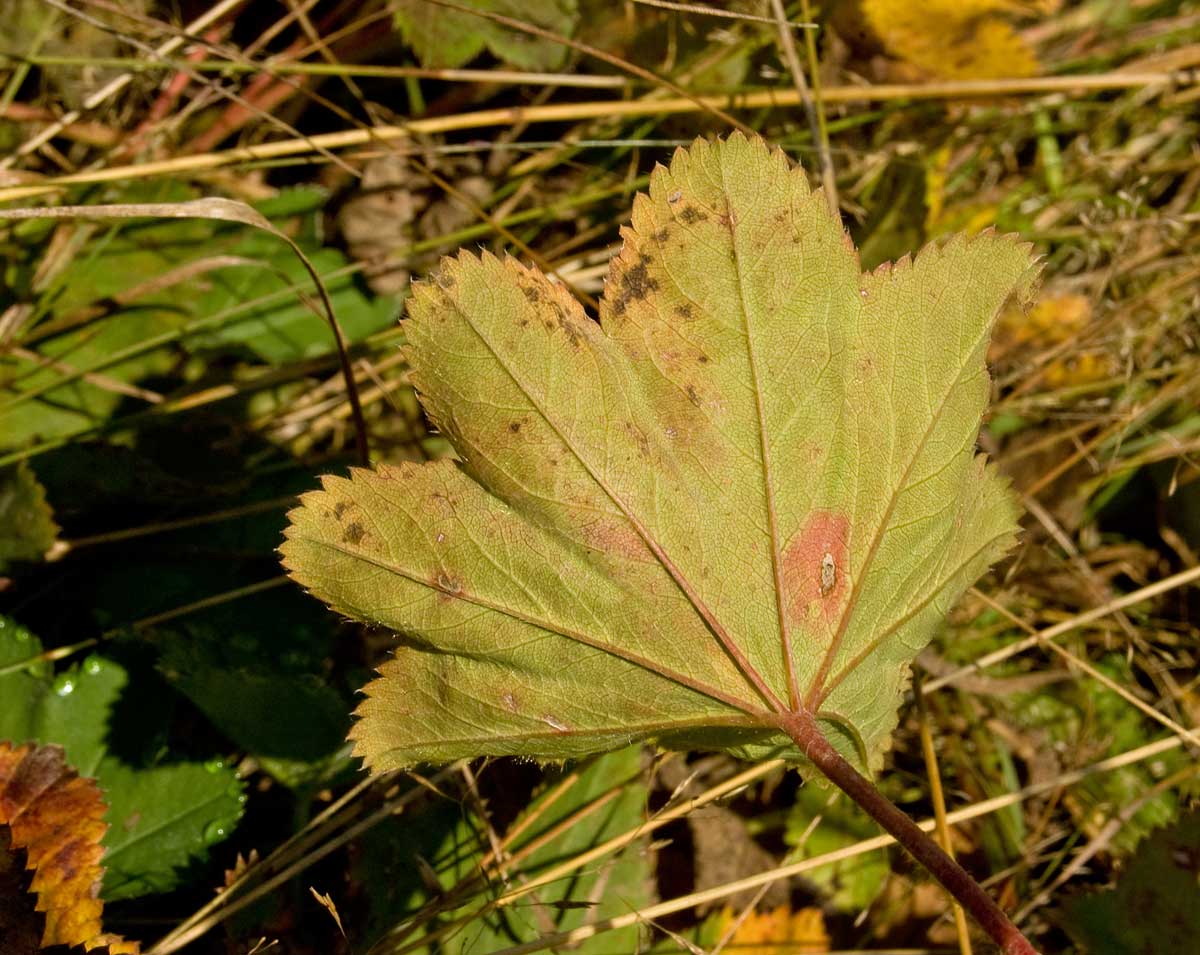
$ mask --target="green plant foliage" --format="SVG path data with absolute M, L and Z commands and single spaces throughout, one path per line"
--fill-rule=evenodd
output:
M 368 691 L 353 732 L 358 752 L 374 770 L 485 753 L 564 758 L 650 738 L 666 746 L 801 755 L 780 727 L 780 714 L 805 713 L 860 768 L 876 770 L 890 737 L 911 659 L 959 596 L 1012 542 L 1016 509 L 1005 484 L 973 451 L 990 384 L 983 360 L 992 318 L 1009 295 L 1032 277 L 1027 246 L 990 234 L 961 239 L 866 274 L 826 201 L 781 154 L 739 135 L 717 145 L 699 142 L 653 174 L 649 195 L 638 197 L 595 324 L 562 287 L 512 261 L 461 255 L 414 289 L 406 326 L 414 381 L 427 411 L 461 459 L 331 476 L 293 512 L 283 555 L 295 578 L 341 613 L 400 631 L 406 639 Z
M 241 308 L 239 318 L 213 331 L 188 336 L 190 348 L 243 346 L 265 362 L 277 365 L 328 353 L 333 347 L 333 337 L 327 321 L 315 306 L 310 280 L 299 259 L 280 240 L 260 232 L 246 231 L 231 253 L 251 260 L 252 267 L 227 269 L 212 277 L 209 291 L 200 300 L 196 311 L 201 315 L 218 315 L 287 285 L 299 287 L 312 305 L 299 300 L 295 295 L 247 311 Z M 370 298 L 351 275 L 336 275 L 349 265 L 344 255 L 337 250 L 300 244 L 319 274 L 330 276 L 326 284 L 341 328 L 348 342 L 355 342 L 392 324 L 398 315 L 395 302 L 387 298 Z
M 239 666 L 221 657 L 212 641 L 183 640 L 171 642 L 164 652 L 162 666 L 172 684 L 197 705 L 217 728 L 240 747 L 256 755 L 296 761 L 319 761 L 341 746 L 347 727 L 346 706 L 341 697 L 312 674 L 283 672 L 259 660 L 257 666 Z
M 855 844 L 878 835 L 878 825 L 841 792 L 807 784 L 800 789 L 788 817 L 785 838 L 790 845 L 801 847 L 790 857 L 798 859 L 811 858 Z M 805 879 L 815 884 L 832 905 L 844 911 L 856 914 L 869 907 L 882 889 L 891 869 L 887 852 L 878 850 L 827 865 L 805 873 Z M 820 823 L 812 825 L 817 816 Z
M 1082 680 L 1063 685 L 1053 685 L 1037 693 L 1023 694 L 1013 700 L 1010 720 L 1058 752 L 1087 752 L 1092 759 L 1102 759 L 1133 750 L 1153 740 L 1162 731 L 1116 693 L 1094 680 Z M 1170 824 L 1179 814 L 1179 796 L 1170 788 L 1150 798 L 1143 798 L 1162 777 L 1185 766 L 1189 757 L 1184 752 L 1168 752 L 1149 764 L 1125 766 L 1081 780 L 1073 789 L 1072 808 L 1081 825 L 1091 825 L 1095 818 L 1107 818 L 1137 800 L 1142 803 L 1112 838 L 1111 846 L 1126 854 L 1155 829 Z M 1120 685 L 1129 686 L 1137 682 L 1125 657 L 1113 654 L 1099 661 L 1096 667 Z
M 1144 955 L 1148 953 L 1181 953 L 1193 950 L 1200 933 L 1200 812 L 1193 811 L 1168 828 L 1159 829 L 1143 841 L 1111 890 L 1081 896 L 1067 902 L 1062 919 L 1067 930 L 1088 955 Z
M 529 879 L 642 823 L 647 795 L 641 767 L 641 747 L 633 746 L 605 755 L 578 769 L 578 776 L 565 792 L 558 793 L 557 786 L 570 770 L 550 775 L 542 792 L 512 825 L 523 830 L 507 851 L 521 861 L 507 865 Z M 474 955 L 537 939 L 549 932 L 568 931 L 586 922 L 622 915 L 652 902 L 653 880 L 644 844 L 640 842 L 617 854 L 548 884 L 525 897 L 471 922 L 441 943 L 443 955 Z M 479 862 L 491 848 L 482 822 L 471 814 L 463 819 L 430 860 L 447 889 L 478 873 Z M 641 933 L 637 925 L 586 940 L 575 951 L 586 953 L 637 952 Z M 447 922 L 470 915 L 479 909 L 479 899 L 446 916 Z M 491 869 L 492 890 L 504 888 Z M 522 850 L 543 843 L 526 856 Z
M 0 738 L 18 743 L 29 741 L 61 745 L 80 775 L 97 779 L 109 806 L 103 897 L 112 900 L 169 890 L 178 883 L 182 869 L 204 857 L 208 848 L 231 833 L 242 813 L 243 789 L 232 771 L 219 763 L 178 762 L 144 767 L 129 765 L 112 751 L 112 712 L 127 685 L 127 671 L 113 660 L 94 653 L 76 667 L 54 676 L 51 666 L 43 662 L 0 674 Z M 8 618 L 0 618 L 0 669 L 35 658 L 43 649 L 37 638 Z
M 62 328 L 36 341 L 36 354 L 0 356 L 0 450 L 71 436 L 105 424 L 127 398 L 128 386 L 176 371 L 185 355 L 215 351 L 242 353 L 273 365 L 332 352 L 334 336 L 320 310 L 305 303 L 314 296 L 311 280 L 294 252 L 277 238 L 249 228 L 207 219 L 123 220 L 94 234 L 80 232 L 80 251 L 54 283 L 32 295 L 46 322 Z M 325 196 L 319 189 L 296 190 L 260 207 L 261 212 L 292 232 L 319 272 L 329 276 L 326 284 L 345 336 L 353 343 L 391 324 L 397 311 L 394 300 L 369 296 L 357 282 L 343 253 L 321 246 L 318 224 Z M 116 198 L 127 202 L 192 199 L 191 191 L 167 183 L 153 192 L 138 188 Z M 37 239 L 33 229 L 20 234 Z
M 529 70 L 552 70 L 563 66 L 568 49 L 563 45 L 506 27 L 491 20 L 424 0 L 395 0 L 393 7 L 396 25 L 423 65 L 431 67 L 459 67 L 478 56 L 486 48 L 500 59 L 516 67 Z M 513 18 L 570 37 L 579 20 L 576 0 L 458 0 L 458 5 Z
M 0 574 L 13 562 L 40 560 L 54 543 L 59 530 L 41 484 L 26 461 L 0 469 Z

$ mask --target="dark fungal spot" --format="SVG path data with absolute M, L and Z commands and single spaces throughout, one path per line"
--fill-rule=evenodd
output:
M 693 206 L 689 205 L 682 208 L 679 213 L 679 219 L 686 225 L 690 225 L 707 220 L 707 215 Z
M 694 385 L 689 383 L 685 388 L 685 392 L 692 403 L 698 407 L 701 403 L 698 393 Z
M 700 364 L 707 364 L 710 360 L 708 356 L 704 354 L 699 354 L 697 359 Z
M 541 288 L 533 284 L 521 285 L 521 290 L 528 301 L 535 304 L 544 300 L 544 294 Z
M 650 276 L 647 267 L 651 259 L 647 254 L 643 253 L 639 255 L 638 262 L 621 273 L 620 280 L 621 286 L 619 294 L 613 304 L 613 312 L 617 315 L 623 314 L 630 302 L 643 301 L 652 292 L 660 288 L 657 280 Z
M 694 310 L 691 302 L 683 302 L 676 306 L 674 310 L 677 315 L 684 320 L 690 321 L 694 315 Z
M 351 522 L 345 529 L 342 536 L 342 541 L 354 545 L 358 545 L 366 534 L 361 524 L 357 522 Z
M 664 243 L 670 236 L 670 231 L 667 227 L 663 227 L 652 234 L 652 238 L 658 243 Z
M 563 330 L 572 345 L 575 349 L 579 349 L 581 345 L 581 336 L 580 332 L 573 323 L 565 310 L 560 306 L 555 303 L 555 310 L 557 315 L 559 327 Z
M 514 421 L 509 424 L 508 429 L 511 433 L 516 433 L 520 431 L 521 427 L 521 423 L 517 421 Z
M 349 502 L 345 501 L 340 501 L 336 503 L 333 514 L 337 520 L 341 520 L 345 513 L 353 505 Z

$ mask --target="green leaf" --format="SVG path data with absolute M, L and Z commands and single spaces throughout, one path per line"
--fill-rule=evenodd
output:
M 892 731 L 911 662 L 964 590 L 1012 543 L 1017 508 L 1003 481 L 973 448 L 990 389 L 984 358 L 991 322 L 1003 302 L 1033 276 L 1027 246 L 990 234 L 950 242 L 866 274 L 825 199 L 782 154 L 737 134 L 722 144 L 697 143 L 654 172 L 649 195 L 638 197 L 595 324 L 563 287 L 513 261 L 461 255 L 413 290 L 406 330 L 414 381 L 428 414 L 453 443 L 461 460 L 356 471 L 350 480 L 330 477 L 292 513 L 283 558 L 297 580 L 341 613 L 397 630 L 405 638 L 358 710 L 357 751 L 374 770 L 487 753 L 558 759 L 652 738 L 665 746 L 802 756 L 786 729 L 796 718 L 815 719 L 832 744 L 862 769 L 877 769 Z
M 53 512 L 47 502 L 44 489 L 27 463 L 23 461 L 15 465 L 0 469 L 0 573 L 4 572 L 11 562 L 40 560 L 55 542 L 59 529 L 53 518 Z
M 278 669 L 230 665 L 218 658 L 211 645 L 204 641 L 181 640 L 168 645 L 161 664 L 170 682 L 196 704 L 221 732 L 243 749 L 256 756 L 301 761 L 322 760 L 340 748 L 346 732 L 346 707 L 340 696 L 312 674 L 282 672 Z
M 54 677 L 48 662 L 0 674 L 0 738 L 18 744 L 28 741 L 64 746 L 68 760 L 82 775 L 96 778 L 108 804 L 103 897 L 110 900 L 169 890 L 179 882 L 179 871 L 206 854 L 207 847 L 229 835 L 240 818 L 244 796 L 234 772 L 218 763 L 178 763 L 142 768 L 128 765 L 110 750 L 112 710 L 126 689 L 127 675 L 119 663 L 94 654 L 80 665 Z M 28 630 L 0 616 L 0 669 L 35 658 L 43 648 Z
M 1135 955 L 1191 951 L 1200 935 L 1200 812 L 1194 811 L 1169 828 L 1158 830 L 1140 844 L 1135 855 L 1121 875 L 1114 889 L 1077 897 L 1066 904 L 1063 921 L 1068 931 L 1088 955 Z
M 800 789 L 788 818 L 785 837 L 789 845 L 802 847 L 788 858 L 803 859 L 825 854 L 877 836 L 878 828 L 868 815 L 837 790 L 807 785 Z M 805 873 L 805 878 L 817 885 L 838 909 L 856 914 L 868 908 L 879 894 L 891 869 L 886 850 L 877 850 L 823 866 Z M 812 824 L 816 817 L 821 817 L 815 828 Z
M 240 318 L 211 332 L 188 336 L 190 348 L 242 345 L 270 364 L 280 364 L 329 353 L 334 347 L 333 333 L 322 313 L 291 295 L 287 300 L 258 307 Z M 255 267 L 229 268 L 209 276 L 209 291 L 200 298 L 197 308 L 202 315 L 215 315 L 290 284 L 310 294 L 311 280 L 295 253 L 275 237 L 259 232 L 247 231 L 229 252 L 260 264 Z M 398 307 L 393 299 L 369 297 L 350 274 L 324 280 L 346 341 L 355 342 L 394 323 Z M 341 252 L 300 242 L 315 269 L 324 276 L 344 269 L 348 262 Z
M 395 0 L 393 6 L 396 25 L 423 65 L 431 67 L 457 68 L 475 58 L 486 48 L 499 58 L 519 68 L 530 70 L 552 70 L 563 66 L 568 50 L 566 46 L 509 28 L 486 18 L 423 0 Z M 459 5 L 505 16 L 570 37 L 579 20 L 576 0 L 459 0 Z
M 1005 701 L 1009 721 L 1052 752 L 1085 754 L 1095 760 L 1113 757 L 1147 744 L 1157 737 L 1161 729 L 1119 695 L 1094 679 L 1052 684 L 1035 692 L 1014 695 Z M 1190 757 L 1184 752 L 1166 752 L 1151 763 L 1122 766 L 1081 780 L 1073 788 L 1069 809 L 1082 830 L 1094 824 L 1095 818 L 1109 818 L 1131 804 L 1139 806 L 1112 837 L 1109 845 L 1119 853 L 1130 853 L 1150 832 L 1171 822 L 1178 816 L 1180 797 L 1172 787 L 1153 792 L 1162 778 L 1187 766 Z M 1096 661 L 1096 668 L 1120 686 L 1136 685 L 1137 677 L 1131 665 L 1122 654 L 1111 654 Z
M 310 297 L 313 285 L 298 256 L 276 237 L 240 225 L 202 220 L 169 220 L 121 221 L 88 243 L 37 304 L 51 322 L 64 322 L 64 330 L 36 342 L 36 353 L 0 356 L 0 450 L 66 437 L 103 425 L 128 398 L 130 384 L 176 371 L 183 350 L 247 351 L 273 365 L 332 352 L 335 341 L 326 319 L 294 293 L 247 310 L 244 304 L 291 287 Z M 263 212 L 297 235 L 297 242 L 323 276 L 342 330 L 350 343 L 391 325 L 397 312 L 396 300 L 369 296 L 355 276 L 347 273 L 348 261 L 339 250 L 321 247 L 317 225 L 322 211 L 315 190 L 294 190 L 262 205 Z M 188 199 L 191 191 L 168 181 L 155 190 L 135 186 L 120 197 L 127 200 Z M 144 342 L 179 335 L 179 341 L 140 351 Z M 107 360 L 129 350 L 131 356 L 110 364 Z M 81 377 L 79 373 L 98 369 L 99 377 Z

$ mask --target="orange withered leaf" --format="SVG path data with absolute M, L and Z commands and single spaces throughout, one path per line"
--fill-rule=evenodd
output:
M 66 762 L 60 746 L 19 746 L 0 742 L 0 892 L 0 926 L 22 943 L 37 936 L 35 926 L 41 924 L 40 946 L 64 945 L 116 955 L 137 955 L 139 945 L 102 932 L 100 899 L 102 840 L 107 827 L 103 819 L 107 808 L 95 781 L 80 777 Z M 23 857 L 25 873 L 14 863 Z M 30 907 L 24 893 L 37 899 Z

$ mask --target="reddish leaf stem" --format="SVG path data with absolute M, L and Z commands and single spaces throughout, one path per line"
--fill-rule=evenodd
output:
M 1004 955 L 1037 955 L 1036 950 L 980 885 L 938 846 L 932 837 L 922 830 L 833 748 L 808 712 L 789 713 L 783 728 L 816 767 L 866 812 L 937 879 L 945 888 L 977 921 L 982 928 L 1000 947 Z

